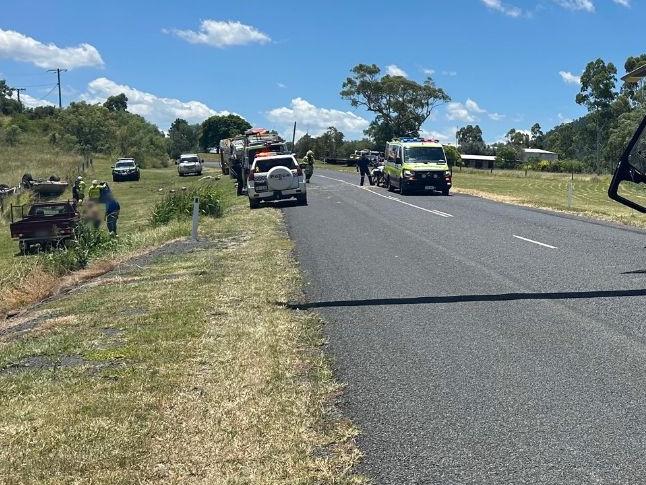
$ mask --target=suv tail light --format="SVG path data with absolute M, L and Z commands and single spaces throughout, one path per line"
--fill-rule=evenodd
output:
M 248 174 L 248 179 L 249 181 L 253 181 L 254 179 L 254 171 L 250 171 L 249 176 Z
M 302 176 L 303 174 L 303 170 L 301 166 L 299 165 L 296 170 L 296 172 L 298 176 Z

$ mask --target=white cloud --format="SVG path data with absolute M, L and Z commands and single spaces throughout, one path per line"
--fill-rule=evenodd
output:
M 84 43 L 74 47 L 61 48 L 52 43 L 46 44 L 15 31 L 0 29 L 0 58 L 6 58 L 18 61 L 31 63 L 38 67 L 46 69 L 55 68 L 73 69 L 79 67 L 102 67 L 104 63 L 97 49 L 91 45 Z
M 456 102 L 452 102 L 447 105 L 447 118 L 450 120 L 466 122 L 473 122 L 478 120 L 478 115 L 486 114 L 491 119 L 495 121 L 499 121 L 505 118 L 505 115 L 498 113 L 490 113 L 485 109 L 479 106 L 477 102 L 469 98 L 468 98 L 465 103 Z
M 521 8 L 511 5 L 504 3 L 500 0 L 481 0 L 484 5 L 490 9 L 497 11 L 505 15 L 516 18 L 522 16 L 523 12 Z
M 279 82 L 277 83 L 277 87 L 282 88 L 280 89 L 285 89 L 286 87 L 287 86 L 283 83 Z
M 436 71 L 433 69 L 422 69 L 423 73 L 428 76 L 432 76 L 434 75 Z
M 56 106 L 52 102 L 42 99 L 38 99 L 26 94 L 21 94 L 21 101 L 25 107 L 34 108 L 40 106 Z
M 251 26 L 243 24 L 238 21 L 221 21 L 208 19 L 201 22 L 199 31 L 173 29 L 169 30 L 163 30 L 164 33 L 171 33 L 193 44 L 204 44 L 220 48 L 243 45 L 254 44 L 266 44 L 271 42 L 271 38 L 266 34 Z
M 388 75 L 393 76 L 397 76 L 408 77 L 408 74 L 402 69 L 396 65 L 392 64 L 387 66 L 387 70 L 386 71 Z
M 159 97 L 153 94 L 141 91 L 126 85 L 121 85 L 105 78 L 99 78 L 89 83 L 87 93 L 80 97 L 85 100 L 92 103 L 102 103 L 109 97 L 123 93 L 128 97 L 128 111 L 142 116 L 162 129 L 167 130 L 171 123 L 177 118 L 181 118 L 191 123 L 198 123 L 213 115 L 225 115 L 230 113 L 225 111 L 219 112 L 198 101 L 181 101 L 177 99 Z
M 625 7 L 629 7 L 631 6 L 630 1 L 631 0 L 612 0 L 617 4 Z
M 578 11 L 595 12 L 595 6 L 592 0 L 554 0 L 556 4 L 560 5 L 560 6 L 569 10 Z
M 581 77 L 572 73 L 568 71 L 559 71 L 559 74 L 564 82 L 567 84 L 580 85 L 581 83 Z
M 447 106 L 447 118 L 450 120 L 460 121 L 467 122 L 472 122 L 476 120 L 475 116 L 471 113 L 469 111 L 464 104 L 457 102 L 450 102 Z
M 465 105 L 468 110 L 477 113 L 485 113 L 486 111 L 479 106 L 476 102 L 469 98 L 466 102 Z
M 453 77 L 457 76 L 457 72 L 455 71 L 445 71 L 447 70 L 443 71 L 442 70 L 442 74 L 446 76 Z
M 328 127 L 333 126 L 347 135 L 360 135 L 368 127 L 369 123 L 367 120 L 351 112 L 332 109 L 320 108 L 299 97 L 292 99 L 289 107 L 282 107 L 271 110 L 267 114 L 268 120 L 272 122 L 287 125 L 291 124 L 296 120 L 299 130 L 305 129 L 312 135 L 317 136 L 323 133 Z

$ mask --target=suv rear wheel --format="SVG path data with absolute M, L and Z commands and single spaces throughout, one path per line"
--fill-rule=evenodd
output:
M 260 202 L 259 200 L 251 199 L 250 197 L 249 202 L 250 209 L 255 209 L 259 208 L 260 204 Z
M 297 202 L 301 205 L 305 206 L 308 205 L 307 194 L 297 195 Z

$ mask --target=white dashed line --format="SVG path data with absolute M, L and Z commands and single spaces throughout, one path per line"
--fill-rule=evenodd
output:
M 455 216 L 441 211 L 429 209 L 412 204 L 404 201 L 398 198 L 393 196 L 385 195 L 376 192 L 368 187 L 364 187 L 339 179 L 322 175 L 317 175 L 320 177 L 335 181 L 340 182 L 344 184 L 349 185 L 358 189 L 364 190 L 378 196 L 392 201 L 397 202 L 410 207 L 435 215 L 446 218 L 451 218 Z
M 558 249 L 557 247 L 547 244 L 537 241 L 519 236 L 515 235 L 512 236 L 515 238 L 544 247 L 551 249 Z

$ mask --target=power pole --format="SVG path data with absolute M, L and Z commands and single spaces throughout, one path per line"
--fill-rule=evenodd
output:
M 67 72 L 67 69 L 62 69 L 59 68 L 55 69 L 51 69 L 47 71 L 50 72 L 56 72 L 57 76 L 57 83 L 59 99 L 59 108 L 62 108 L 61 82 L 60 77 L 61 72 Z
M 17 94 L 17 99 L 19 103 L 21 111 L 23 110 L 22 101 L 21 103 L 20 93 L 26 91 L 26 88 L 13 88 L 12 90 L 16 92 Z

